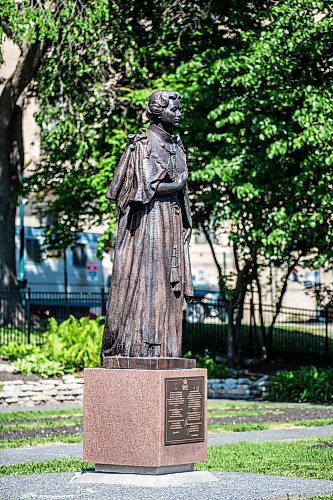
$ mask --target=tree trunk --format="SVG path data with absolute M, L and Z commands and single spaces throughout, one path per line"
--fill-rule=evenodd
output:
M 235 361 L 238 366 L 242 363 L 243 348 L 242 327 L 242 323 L 244 310 L 245 292 L 239 302 L 236 313 L 235 328 L 235 341 L 236 346 L 235 351 Z
M 257 286 L 258 299 L 259 307 L 260 329 L 260 347 L 261 353 L 258 352 L 258 355 L 263 359 L 267 359 L 267 347 L 266 334 L 266 330 L 263 311 L 262 296 L 262 292 L 261 285 L 258 273 L 258 269 L 256 267 L 256 276 L 255 278 Z
M 228 318 L 227 337 L 227 364 L 229 368 L 233 368 L 235 365 L 235 354 L 234 331 L 234 310 L 232 306 L 230 308 L 230 306 L 226 309 Z
M 273 340 L 273 332 L 274 326 L 281 309 L 284 296 L 286 292 L 288 284 L 288 280 L 289 276 L 293 269 L 298 263 L 302 256 L 301 252 L 296 259 L 292 261 L 292 263 L 288 265 L 286 274 L 284 278 L 283 283 L 278 300 L 275 306 L 275 311 L 271 322 L 267 330 L 267 338 L 268 350 L 271 349 Z
M 228 317 L 227 338 L 227 363 L 230 368 L 235 367 L 235 362 L 240 363 L 242 355 L 242 333 L 241 329 L 243 314 L 244 304 L 247 288 L 247 284 L 250 278 L 252 271 L 252 261 L 246 261 L 241 269 L 238 261 L 236 249 L 234 247 L 235 264 L 237 275 L 235 288 L 232 291 L 231 298 L 227 297 L 224 289 L 225 277 L 222 272 L 222 268 L 218 261 L 216 253 L 208 230 L 204 223 L 201 223 L 201 226 L 211 250 L 214 261 L 218 272 L 220 289 L 220 296 L 226 311 Z
M 22 310 L 20 305 L 18 285 L 16 277 L 15 246 L 15 220 L 18 192 L 20 184 L 20 170 L 22 169 L 24 156 L 22 134 L 22 111 L 16 104 L 22 93 L 31 82 L 37 71 L 46 47 L 46 43 L 38 41 L 22 50 L 22 54 L 11 77 L 6 81 L 0 96 L 0 294 L 11 298 L 1 301 L 0 322 L 13 324 L 16 316 L 21 314 Z
M 22 109 L 15 105 L 12 118 L 6 131 L 0 131 L 0 241 L 0 278 L 2 301 L 2 306 L 0 309 L 0 322 L 3 324 L 11 324 L 19 327 L 16 321 L 22 319 L 23 313 L 19 299 L 19 292 L 16 274 L 15 241 L 15 222 L 17 199 L 20 175 L 23 165 Z

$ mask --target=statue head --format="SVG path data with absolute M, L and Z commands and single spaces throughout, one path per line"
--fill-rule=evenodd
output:
M 165 90 L 159 90 L 152 93 L 149 99 L 146 114 L 151 121 L 156 124 L 161 124 L 166 129 L 172 129 L 179 126 L 182 116 L 180 109 L 181 109 L 181 95 L 177 92 Z

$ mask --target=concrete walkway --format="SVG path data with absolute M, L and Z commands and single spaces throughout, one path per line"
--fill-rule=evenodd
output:
M 147 500 L 239 500 L 282 499 L 296 500 L 305 496 L 326 495 L 333 494 L 333 481 L 310 479 L 268 476 L 242 473 L 213 473 L 219 481 L 164 487 L 145 487 L 103 484 L 80 484 L 73 482 L 76 474 L 70 473 L 64 474 L 47 474 L 23 476 L 7 476 L 1 478 L 0 487 L 0 499 L 5 500 L 26 500 L 32 498 L 36 500 L 89 500 L 93 499 L 100 500 L 106 499 L 119 500 L 137 500 L 141 498 Z
M 252 442 L 279 440 L 288 440 L 320 437 L 322 438 L 333 437 L 333 425 L 318 427 L 304 427 L 289 429 L 268 430 L 260 431 L 232 432 L 217 434 L 210 434 L 208 437 L 208 444 L 213 445 L 220 445 L 245 441 Z M 0 465 L 5 465 L 23 462 L 42 461 L 60 458 L 82 458 L 82 444 L 76 444 L 48 445 L 20 448 L 0 449 Z
M 220 445 L 245 441 L 257 442 L 262 441 L 284 440 L 303 439 L 319 437 L 317 438 L 333 437 L 333 425 L 327 425 L 325 426 L 297 427 L 286 429 L 265 430 L 259 431 L 233 432 L 229 432 L 217 434 L 210 434 L 208 440 L 209 444 L 214 445 Z

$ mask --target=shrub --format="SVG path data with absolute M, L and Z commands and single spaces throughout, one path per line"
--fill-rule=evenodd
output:
M 79 370 L 85 367 L 95 367 L 99 366 L 100 360 L 100 352 L 103 330 L 103 326 L 100 319 L 94 320 L 85 317 L 78 319 L 72 316 L 59 324 L 53 317 L 49 321 L 49 328 L 45 335 L 45 343 L 43 348 L 50 359 L 63 363 L 65 367 L 66 371 L 75 369 Z
M 187 358 L 196 358 L 196 368 L 203 368 L 207 369 L 207 376 L 210 380 L 210 378 L 225 378 L 229 376 L 229 370 L 225 364 L 220 363 L 216 362 L 207 349 L 206 348 L 204 355 L 193 355 L 191 351 L 189 351 L 182 357 Z
M 268 399 L 272 401 L 280 401 L 303 402 L 311 401 L 318 402 L 333 402 L 333 368 L 317 368 L 313 366 L 293 371 L 282 370 L 278 372 L 271 378 Z
M 40 353 L 38 354 L 32 354 L 20 359 L 15 360 L 13 364 L 17 372 L 28 375 L 34 374 L 38 374 L 44 378 L 47 378 L 53 376 L 62 376 L 65 372 L 65 366 L 61 362 L 57 361 L 50 360 L 44 353 Z M 68 368 L 66 371 L 69 372 Z
M 37 354 L 41 352 L 41 348 L 35 346 L 31 344 L 17 344 L 12 342 L 6 345 L 0 347 L 0 355 L 9 360 L 12 361 L 28 356 L 32 354 Z
M 88 318 L 83 318 L 77 319 L 72 316 L 59 324 L 53 317 L 49 321 L 49 328 L 45 335 L 45 344 L 41 347 L 37 347 L 29 344 L 23 345 L 13 343 L 0 347 L 0 355 L 13 362 L 16 371 L 27 375 L 38 374 L 45 377 L 67 373 L 72 373 L 85 367 L 94 367 L 99 366 L 100 361 L 99 357 L 102 337 L 103 327 L 100 320 L 91 320 Z

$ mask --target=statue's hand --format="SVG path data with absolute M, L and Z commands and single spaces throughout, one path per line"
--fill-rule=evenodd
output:
M 179 176 L 175 182 L 176 185 L 179 190 L 183 188 L 186 182 L 187 178 L 187 176 L 185 172 L 182 172 Z
M 190 241 L 192 230 L 191 228 L 187 228 L 185 229 L 184 230 L 183 236 L 184 240 L 184 244 L 188 244 Z

